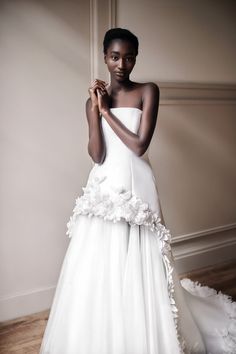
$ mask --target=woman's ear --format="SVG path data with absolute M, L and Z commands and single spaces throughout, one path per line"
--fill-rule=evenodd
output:
M 104 58 L 104 63 L 107 64 L 107 55 L 105 53 Z

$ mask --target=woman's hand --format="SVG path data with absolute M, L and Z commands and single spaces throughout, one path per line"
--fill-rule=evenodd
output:
M 91 86 L 90 86 L 88 90 L 91 100 L 92 104 L 92 108 L 99 107 L 98 98 L 98 90 L 102 93 L 106 92 L 107 94 L 106 87 L 107 83 L 105 81 L 97 79 L 95 79 Z

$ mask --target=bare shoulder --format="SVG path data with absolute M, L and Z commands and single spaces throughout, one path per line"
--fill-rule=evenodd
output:
M 156 117 L 158 111 L 159 103 L 159 99 L 160 93 L 159 88 L 157 84 L 153 82 L 148 82 L 143 84 L 142 95 L 142 100 L 143 112 L 152 112 L 153 117 Z
M 144 96 L 149 95 L 154 96 L 156 98 L 159 96 L 160 92 L 159 88 L 157 84 L 153 82 L 145 82 L 147 83 L 143 83 L 142 87 L 142 91 Z
M 156 105 L 154 104 L 158 105 L 159 101 L 160 92 L 159 88 L 157 84 L 153 82 L 143 82 L 145 83 L 137 82 L 133 82 L 134 89 L 138 102 L 139 100 L 140 107 L 150 107 Z

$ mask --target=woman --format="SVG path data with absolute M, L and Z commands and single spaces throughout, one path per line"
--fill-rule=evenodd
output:
M 156 124 L 159 101 L 159 89 L 155 83 L 138 83 L 130 80 L 130 75 L 134 67 L 138 51 L 138 38 L 126 29 L 115 28 L 106 32 L 104 40 L 104 59 L 110 74 L 110 84 L 96 78 L 89 90 L 90 97 L 85 105 L 89 128 L 88 152 L 95 163 L 90 173 L 82 196 L 78 197 L 67 231 L 71 240 L 64 260 L 40 353 L 61 354 L 137 354 L 221 353 L 236 353 L 235 330 L 235 305 L 227 296 L 215 294 L 214 289 L 202 288 L 197 284 L 187 280 L 183 281 L 181 286 L 174 268 L 170 244 L 170 231 L 164 226 L 155 180 L 148 157 L 148 149 Z

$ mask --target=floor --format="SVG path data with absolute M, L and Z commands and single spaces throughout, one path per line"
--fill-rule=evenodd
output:
M 0 354 L 38 354 L 41 341 L 48 317 L 49 311 L 45 311 L 33 315 L 20 318 L 0 324 Z M 235 262 L 225 263 L 215 266 L 204 268 L 190 273 L 182 274 L 180 278 L 187 277 L 195 281 L 198 281 L 202 284 L 207 285 L 228 294 L 232 296 L 236 302 L 236 260 Z
M 3 354 L 38 354 L 41 341 L 48 317 L 48 311 L 44 311 L 33 315 L 19 318 L 15 320 L 4 322 L 0 327 L 0 353 Z

